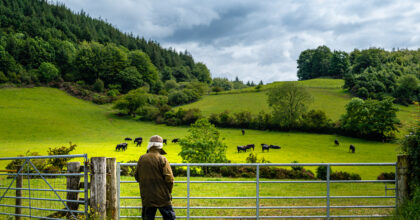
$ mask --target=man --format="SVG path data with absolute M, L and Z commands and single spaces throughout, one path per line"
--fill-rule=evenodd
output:
M 162 137 L 155 135 L 150 138 L 146 153 L 139 158 L 136 169 L 135 176 L 136 181 L 139 182 L 142 202 L 142 219 L 147 220 L 151 220 L 155 219 L 156 212 L 158 208 L 164 220 L 171 220 L 176 219 L 174 210 L 173 210 L 171 201 L 173 196 L 171 196 L 174 180 L 173 174 L 169 163 L 165 156 L 162 156 L 167 153 L 163 149 L 163 141 Z

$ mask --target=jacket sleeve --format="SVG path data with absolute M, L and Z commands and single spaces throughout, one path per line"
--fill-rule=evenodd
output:
M 163 156 L 163 168 L 162 173 L 166 184 L 171 194 L 173 188 L 174 178 L 172 170 L 168 161 L 165 156 L 164 158 Z
M 140 165 L 141 157 L 140 157 L 137 164 L 135 171 L 134 176 L 137 182 L 140 182 Z

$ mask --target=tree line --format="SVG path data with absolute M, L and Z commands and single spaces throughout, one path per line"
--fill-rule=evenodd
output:
M 415 50 L 401 49 L 389 51 L 379 48 L 371 48 L 363 50 L 355 49 L 349 53 L 342 51 L 332 51 L 326 46 L 320 46 L 315 49 L 308 49 L 301 52 L 297 62 L 298 68 L 297 75 L 299 80 L 303 80 L 321 77 L 341 78 L 345 80 L 344 88 L 347 89 L 354 95 L 364 99 L 372 98 L 381 100 L 387 97 L 395 97 L 395 102 L 406 105 L 420 100 L 420 88 L 419 84 L 420 74 L 420 49 Z
M 157 43 L 153 41 L 147 41 L 143 38 L 135 37 L 131 34 L 125 34 L 106 22 L 99 19 L 90 18 L 86 13 L 82 12 L 75 14 L 61 4 L 51 5 L 47 1 L 35 0 L 24 0 L 20 1 L 8 0 L 0 0 L 0 83 L 30 84 L 45 83 L 56 81 L 77 82 L 91 86 L 99 80 L 107 90 L 117 90 L 122 93 L 126 93 L 130 90 L 145 86 L 149 88 L 152 93 L 158 93 L 163 87 L 165 81 L 188 82 L 196 81 L 209 84 L 212 80 L 208 69 L 204 63 L 196 63 L 189 52 L 177 52 L 173 49 L 164 49 Z

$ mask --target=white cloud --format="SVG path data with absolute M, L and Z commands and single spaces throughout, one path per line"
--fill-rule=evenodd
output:
M 412 1 L 393 1 L 389 0 L 367 1 L 363 0 L 353 1 L 320 0 L 284 1 L 217 0 L 209 1 L 177 0 L 164 1 L 126 0 L 97 0 L 93 1 L 77 0 L 62 1 L 74 11 L 84 10 L 93 17 L 101 17 L 125 32 L 131 32 L 159 42 L 166 47 L 172 47 L 180 51 L 189 50 L 196 61 L 205 62 L 214 76 L 225 76 L 232 79 L 236 76 L 245 81 L 251 80 L 269 82 L 279 80 L 296 80 L 296 61 L 301 51 L 321 45 L 326 45 L 332 49 L 350 51 L 356 48 L 381 47 L 386 49 L 399 48 L 408 48 L 412 49 L 420 47 L 420 2 Z

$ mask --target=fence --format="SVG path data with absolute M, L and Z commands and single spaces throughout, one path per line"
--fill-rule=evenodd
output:
M 191 163 L 189 164 L 171 164 L 171 166 L 179 166 L 186 167 L 187 171 L 187 175 L 186 180 L 179 181 L 175 181 L 175 184 L 186 184 L 186 196 L 173 197 L 174 200 L 186 200 L 186 206 L 174 206 L 174 209 L 186 210 L 184 216 L 176 216 L 180 219 L 194 219 L 198 218 L 203 219 L 211 218 L 226 219 L 255 219 L 306 218 L 383 218 L 388 214 L 372 213 L 368 215 L 332 215 L 330 210 L 361 209 L 379 210 L 383 209 L 391 211 L 396 208 L 396 202 L 398 191 L 398 180 L 396 175 L 395 180 L 331 180 L 330 167 L 357 166 L 389 166 L 394 167 L 397 175 L 397 163 L 307 163 L 249 164 L 219 164 Z M 260 180 L 260 167 L 275 167 L 298 166 L 327 166 L 326 180 Z M 200 181 L 191 180 L 191 167 L 227 167 L 229 166 L 254 167 L 256 175 L 255 180 L 239 181 L 202 180 Z M 235 183 L 244 184 L 255 184 L 255 195 L 251 196 L 236 196 L 230 197 L 204 196 L 191 196 L 191 184 L 211 184 L 228 184 Z M 277 184 L 325 184 L 325 195 L 319 196 L 264 196 L 260 195 L 261 185 L 266 183 Z M 141 218 L 140 212 L 133 212 L 138 215 L 121 214 L 121 210 L 140 210 L 142 206 L 123 206 L 121 201 L 135 200 L 130 204 L 141 204 L 141 197 L 135 196 L 121 196 L 121 192 L 126 188 L 133 188 L 122 185 L 134 184 L 137 188 L 136 180 L 122 180 L 120 174 L 123 167 L 132 167 L 137 165 L 134 163 L 117 163 L 117 186 L 119 210 L 119 218 Z M 387 195 L 335 195 L 331 195 L 331 184 L 384 184 L 384 191 Z M 250 209 L 255 211 L 255 215 L 239 216 L 221 216 L 191 215 L 191 211 L 196 209 L 201 210 L 227 210 L 231 209 L 242 210 Z M 191 206 L 191 200 L 229 200 L 230 204 L 235 200 L 255 200 L 254 206 Z M 274 206 L 261 205 L 261 200 L 268 200 L 272 201 L 283 200 L 323 200 L 324 205 Z M 310 210 L 310 213 L 315 212 L 311 210 L 324 210 L 323 214 L 315 215 L 262 215 L 261 210 L 279 210 L 275 213 L 280 213 L 280 210 L 301 209 Z M 358 205 L 331 205 L 331 201 L 344 200 L 363 200 L 369 200 L 374 199 L 375 201 L 386 200 L 390 204 L 380 205 L 376 204 Z M 386 184 L 395 184 L 395 187 L 391 189 L 395 190 L 395 194 L 389 196 L 387 192 L 390 188 Z M 134 193 L 138 194 L 138 187 L 137 190 L 130 190 L 130 194 Z
M 13 216 L 17 219 L 26 218 L 49 219 L 60 219 L 64 218 L 77 219 L 79 215 L 83 215 L 88 219 L 88 199 L 80 199 L 78 194 L 83 193 L 85 198 L 88 198 L 88 169 L 81 169 L 80 162 L 76 162 L 68 163 L 68 172 L 65 173 L 50 169 L 44 170 L 46 162 L 46 160 L 50 160 L 67 158 L 72 159 L 84 159 L 85 168 L 88 161 L 87 154 L 81 155 L 68 155 L 15 157 L 0 158 L 1 161 L 9 161 L 14 163 L 13 169 L 9 170 L 2 170 L 0 174 L 0 193 L 0 215 Z M 84 205 L 85 208 L 79 209 L 79 204 Z M 84 183 L 79 183 L 83 177 Z M 81 185 L 84 190 L 79 190 Z

